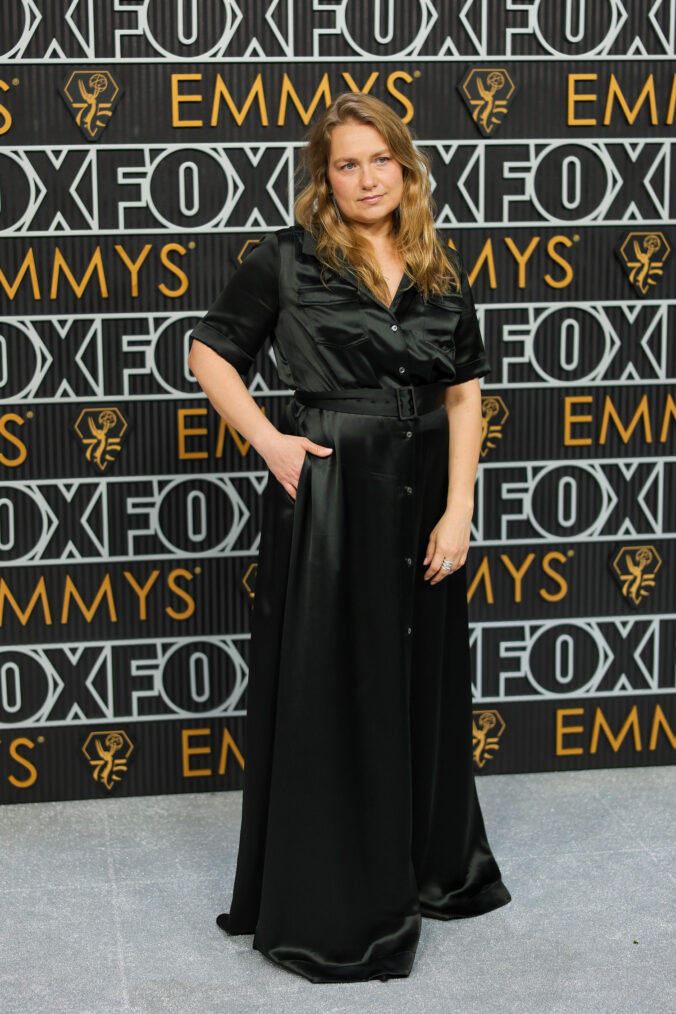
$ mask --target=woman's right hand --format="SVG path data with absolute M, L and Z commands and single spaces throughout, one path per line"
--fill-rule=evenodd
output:
M 305 455 L 308 452 L 324 457 L 332 453 L 333 448 L 318 444 L 305 437 L 280 433 L 278 439 L 276 438 L 272 447 L 263 457 L 270 470 L 289 495 L 295 500 L 297 487 Z

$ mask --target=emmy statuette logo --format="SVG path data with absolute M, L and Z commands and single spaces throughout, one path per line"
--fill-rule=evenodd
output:
M 92 778 L 110 792 L 127 771 L 128 760 L 134 748 L 133 744 L 127 734 L 121 730 L 112 730 L 108 731 L 92 731 L 88 736 L 82 748 L 84 754 L 91 767 Z
M 509 415 L 508 410 L 502 398 L 494 395 L 481 397 L 482 427 L 481 448 L 480 453 L 482 458 L 486 456 L 490 450 L 495 449 L 497 440 L 501 439 L 503 427 Z
M 118 407 L 108 406 L 103 408 L 84 408 L 72 428 L 77 438 L 86 448 L 85 457 L 99 472 L 104 472 L 120 452 L 123 440 L 128 430 L 128 424 Z
M 64 82 L 60 92 L 86 139 L 92 141 L 97 139 L 108 124 L 122 92 L 121 88 L 108 70 L 88 70 L 73 70 Z
M 503 68 L 471 68 L 457 87 L 478 128 L 485 137 L 491 136 L 499 126 L 508 111 L 509 105 L 515 92 L 515 86 L 507 70 Z
M 655 547 L 651 545 L 641 546 L 623 546 L 612 559 L 611 569 L 621 589 L 622 594 L 630 604 L 636 607 L 640 606 L 653 590 L 656 582 L 656 574 L 661 566 L 662 561 Z
M 660 232 L 632 232 L 627 235 L 618 251 L 619 257 L 629 276 L 630 282 L 641 295 L 648 294 L 651 286 L 655 286 L 661 279 L 665 262 L 670 253 L 671 249 L 664 235 Z
M 505 728 L 505 723 L 498 711 L 490 710 L 476 710 L 472 712 L 473 760 L 482 769 L 487 762 L 491 760 L 499 748 L 499 740 Z

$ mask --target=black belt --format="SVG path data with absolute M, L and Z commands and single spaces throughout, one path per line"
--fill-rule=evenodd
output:
M 394 388 L 353 388 L 321 392 L 295 391 L 294 398 L 305 405 L 358 414 L 380 415 L 408 419 L 431 411 L 444 403 L 444 396 L 447 385 L 442 382 L 423 385 Z

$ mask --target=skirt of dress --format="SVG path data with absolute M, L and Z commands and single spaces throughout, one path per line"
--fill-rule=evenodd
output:
M 472 762 L 471 684 L 465 566 L 433 586 L 423 580 L 423 561 L 430 532 L 445 510 L 448 484 L 448 417 L 444 406 L 410 420 L 307 407 L 290 398 L 279 428 L 334 448 L 328 458 L 306 453 L 294 501 L 271 473 L 266 487 L 252 621 L 242 821 L 232 905 L 217 921 L 230 934 L 254 933 L 253 946 L 277 964 L 318 983 L 406 977 L 411 971 L 424 915 L 444 920 L 479 915 L 510 902 L 510 897 L 490 848 L 476 792 Z

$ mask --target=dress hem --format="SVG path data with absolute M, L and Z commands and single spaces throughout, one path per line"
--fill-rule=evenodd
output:
M 454 919 L 469 918 L 487 913 L 508 904 L 513 898 L 501 879 L 484 887 L 476 893 L 455 900 L 455 911 L 446 911 L 428 904 L 421 898 L 420 903 L 420 913 L 424 917 L 446 921 Z
M 380 969 L 374 966 L 370 971 L 368 965 L 356 963 L 344 965 L 325 963 L 326 972 L 319 971 L 313 963 L 301 960 L 283 961 L 272 956 L 254 941 L 253 948 L 277 966 L 301 975 L 311 982 L 324 984 L 366 981 L 377 979 L 384 980 L 409 976 L 415 959 L 415 951 L 403 950 L 389 955 L 380 962 Z M 393 967 L 395 960 L 404 957 L 408 960 L 399 969 Z

